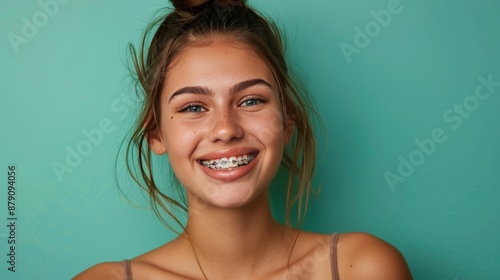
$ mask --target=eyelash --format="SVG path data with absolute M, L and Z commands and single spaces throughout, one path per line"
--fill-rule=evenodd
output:
M 249 101 L 256 101 L 259 103 L 252 105 L 248 105 L 244 107 L 254 106 L 257 106 L 267 102 L 267 100 L 261 97 L 251 96 L 246 98 L 239 104 L 242 105 Z
M 251 96 L 244 99 L 244 100 L 240 102 L 239 106 L 247 107 L 256 106 L 260 105 L 267 102 L 267 100 L 263 98 Z M 195 102 L 194 102 L 186 104 L 178 109 L 178 112 L 199 113 L 203 112 L 205 111 L 188 111 L 194 107 L 198 107 L 206 111 L 206 107 L 205 109 L 202 104 Z M 246 102 L 250 102 L 248 101 L 257 101 L 257 104 L 243 106 Z
M 203 111 L 189 111 L 189 109 L 195 107 L 199 107 L 203 110 L 203 109 L 206 110 L 200 103 L 192 102 L 194 103 L 189 103 L 185 105 L 178 109 L 178 112 L 198 113 L 203 112 Z

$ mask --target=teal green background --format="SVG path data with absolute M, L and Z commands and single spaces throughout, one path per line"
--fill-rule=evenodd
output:
M 442 116 L 456 104 L 472 101 L 480 76 L 500 82 L 499 2 L 493 1 L 448 1 L 400 0 L 398 10 L 381 30 L 372 29 L 371 41 L 347 58 L 340 47 L 344 43 L 355 46 L 356 29 L 375 28 L 372 11 L 378 12 L 397 2 L 383 0 L 255 1 L 248 1 L 287 29 L 290 62 L 304 78 L 312 93 L 326 128 L 327 142 L 320 135 L 318 165 L 315 182 L 323 187 L 321 195 L 312 199 L 305 226 L 309 230 L 327 233 L 357 231 L 369 232 L 395 245 L 406 257 L 415 279 L 465 280 L 500 279 L 500 171 L 500 86 L 493 87 L 494 91 L 465 117 L 453 112 L 454 122 L 447 121 Z M 114 159 L 121 141 L 132 123 L 136 105 L 126 66 L 126 43 L 138 41 L 151 15 L 168 1 L 105 1 L 61 0 L 57 11 L 16 52 L 8 37 L 10 33 L 22 34 L 23 18 L 31 19 L 44 11 L 36 1 L 19 0 L 0 2 L 0 80 L 2 87 L 0 101 L 0 175 L 0 224 L 7 224 L 6 176 L 8 164 L 17 166 L 17 273 L 7 272 L 7 226 L 0 226 L 0 279 L 67 279 L 97 262 L 131 258 L 169 241 L 174 235 L 164 228 L 148 208 L 147 200 L 130 181 L 122 165 L 118 165 L 117 178 L 130 202 L 117 189 L 114 172 Z M 59 178 L 53 168 L 55 161 L 64 165 L 69 149 L 76 149 L 86 138 L 84 131 L 94 131 L 105 121 L 108 129 L 83 158 Z M 419 149 L 414 141 L 430 138 L 434 129 L 442 129 L 447 141 L 437 144 L 408 177 L 398 173 L 400 156 L 406 160 Z M 388 171 L 402 178 L 391 187 L 384 176 Z M 275 207 L 276 216 L 282 217 L 281 208 Z M 453 129 L 459 117 L 462 125 Z

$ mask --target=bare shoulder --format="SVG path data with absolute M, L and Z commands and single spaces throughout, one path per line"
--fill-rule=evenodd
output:
M 74 277 L 72 280 L 119 280 L 124 279 L 124 274 L 122 266 L 122 263 L 118 262 L 104 262 L 93 266 Z
M 342 233 L 339 238 L 337 247 L 339 272 L 340 279 L 355 279 L 378 280 L 411 280 L 412 278 L 409 268 L 403 256 L 397 248 L 385 241 L 367 233 Z

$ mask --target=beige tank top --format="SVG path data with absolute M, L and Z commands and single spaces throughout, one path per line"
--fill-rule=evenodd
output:
M 332 280 L 339 280 L 338 272 L 337 253 L 336 246 L 337 248 L 337 242 L 340 234 L 334 232 L 331 236 L 330 246 L 331 266 L 332 276 Z M 125 275 L 124 280 L 133 280 L 130 262 L 129 260 L 123 260 L 122 265 L 123 265 L 124 277 Z

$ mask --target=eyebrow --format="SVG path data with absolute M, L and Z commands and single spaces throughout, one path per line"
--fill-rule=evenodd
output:
M 267 87 L 272 90 L 272 86 L 267 82 L 262 79 L 253 79 L 249 80 L 243 81 L 234 85 L 230 90 L 230 94 L 233 94 L 254 86 L 258 86 L 258 85 Z M 213 92 L 206 87 L 196 86 L 187 86 L 189 87 L 184 87 L 174 92 L 170 98 L 169 102 L 176 97 L 183 94 L 196 94 L 209 95 L 213 95 Z

